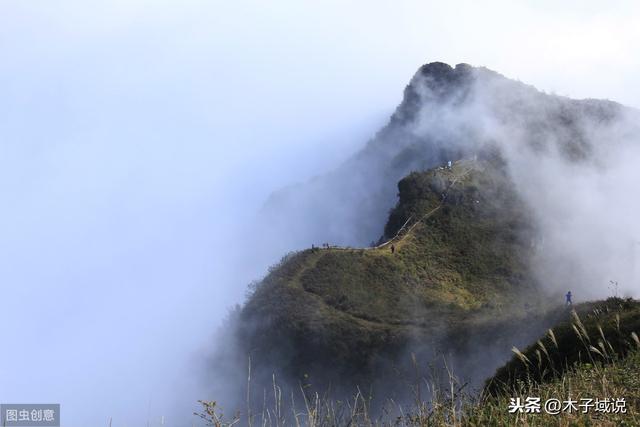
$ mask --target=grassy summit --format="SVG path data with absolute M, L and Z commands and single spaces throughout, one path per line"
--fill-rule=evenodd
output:
M 399 182 L 399 203 L 390 216 L 386 229 L 387 237 L 392 238 L 385 245 L 371 249 L 336 249 L 312 251 L 306 255 L 307 267 L 298 277 L 299 283 L 304 290 L 320 297 L 326 305 L 354 316 L 388 325 L 422 325 L 432 323 L 434 312 L 463 314 L 484 308 L 494 310 L 505 308 L 518 292 L 529 290 L 531 285 L 527 283 L 525 257 L 531 249 L 531 240 L 526 238 L 529 226 L 526 210 L 508 187 L 505 176 L 486 162 L 461 161 L 450 169 L 438 169 L 421 173 L 413 173 Z
M 469 333 L 488 334 L 500 323 L 508 333 L 514 333 L 513 321 L 538 315 L 542 311 L 538 306 L 539 298 L 527 261 L 535 249 L 534 229 L 526 207 L 517 196 L 505 170 L 498 159 L 469 160 L 454 162 L 451 168 L 443 167 L 409 175 L 399 182 L 399 202 L 391 212 L 385 230 L 386 242 L 372 248 L 348 248 L 338 247 L 309 249 L 288 255 L 258 285 L 241 312 L 241 340 L 257 362 L 297 379 L 310 372 L 323 378 L 352 379 L 359 382 L 379 366 L 414 344 L 448 347 L 465 345 L 464 336 Z

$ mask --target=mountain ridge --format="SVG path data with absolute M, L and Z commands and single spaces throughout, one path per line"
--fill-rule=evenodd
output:
M 307 247 L 309 243 L 326 241 L 338 244 L 363 246 L 378 238 L 386 220 L 386 213 L 395 203 L 395 183 L 413 171 L 430 169 L 448 161 L 472 156 L 487 145 L 508 144 L 502 140 L 521 140 L 523 146 L 534 147 L 541 152 L 559 149 L 568 157 L 590 159 L 594 154 L 590 138 L 582 133 L 583 122 L 596 123 L 599 128 L 607 127 L 621 115 L 630 114 L 632 110 L 612 101 L 592 100 L 577 100 L 543 93 L 531 86 L 511 80 L 491 70 L 460 64 L 455 68 L 443 63 L 431 63 L 421 66 L 404 90 L 404 97 L 385 126 L 358 152 L 333 171 L 317 177 L 306 183 L 283 189 L 272 194 L 261 211 L 267 223 L 278 225 L 278 230 L 287 230 L 282 244 L 282 249 Z M 511 123 L 524 131 L 512 136 Z M 305 218 L 313 218 L 314 226 L 310 227 Z M 512 117 L 517 117 L 518 123 L 512 123 Z
M 274 374 L 291 386 L 301 383 L 348 393 L 355 387 L 384 387 L 392 395 L 407 377 L 408 356 L 420 360 L 433 360 L 434 354 L 447 354 L 462 375 L 478 386 L 508 359 L 512 345 L 525 346 L 564 316 L 564 311 L 534 267 L 546 244 L 540 221 L 540 207 L 533 204 L 527 191 L 542 192 L 554 189 L 532 187 L 526 168 L 533 170 L 551 157 L 568 165 L 597 165 L 606 149 L 633 136 L 639 127 L 619 125 L 622 118 L 635 112 L 611 101 L 577 100 L 542 93 L 533 87 L 509 79 L 493 71 L 464 64 L 453 67 L 441 62 L 422 65 L 405 89 L 403 99 L 388 122 L 364 148 L 331 173 L 273 195 L 265 208 L 259 233 L 271 247 L 295 248 L 257 282 L 232 323 L 234 355 L 250 356 L 253 377 L 259 384 L 268 384 Z M 481 362 L 465 357 L 470 353 L 483 354 Z

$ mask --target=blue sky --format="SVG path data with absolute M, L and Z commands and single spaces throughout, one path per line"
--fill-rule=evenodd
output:
M 163 414 L 171 425 L 188 420 L 191 406 L 204 388 L 199 382 L 202 359 L 217 325 L 229 306 L 242 300 L 245 284 L 262 274 L 266 266 L 244 258 L 237 237 L 271 191 L 331 169 L 361 146 L 383 124 L 401 98 L 403 88 L 420 65 L 435 60 L 486 66 L 547 91 L 569 96 L 610 98 L 640 108 L 638 5 L 633 2 L 524 2 L 512 1 L 364 2 L 150 1 L 0 0 L 0 295 L 4 320 L 0 324 L 0 402 L 60 402 L 67 427 L 104 425 L 113 416 L 113 426 L 155 424 Z

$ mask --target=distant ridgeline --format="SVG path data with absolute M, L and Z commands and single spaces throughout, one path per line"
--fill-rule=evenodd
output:
M 247 358 L 251 357 L 252 377 L 259 397 L 275 373 L 281 384 L 350 393 L 357 387 L 370 390 L 384 386 L 386 399 L 401 394 L 415 374 L 411 355 L 420 360 L 441 360 L 445 353 L 456 374 L 479 385 L 511 356 L 511 346 L 525 346 L 564 316 L 564 310 L 550 309 L 529 265 L 537 250 L 536 224 L 529 207 L 519 195 L 504 157 L 505 139 L 512 143 L 511 149 L 553 150 L 573 162 L 590 161 L 593 147 L 584 132 L 584 121 L 593 122 L 592 130 L 607 126 L 626 108 L 612 102 L 591 100 L 579 101 L 545 94 L 486 69 L 433 63 L 421 67 L 403 93 L 405 97 L 388 124 L 361 151 L 334 172 L 275 194 L 265 208 L 263 230 L 266 242 L 282 242 L 283 248 L 312 246 L 307 242 L 330 242 L 338 246 L 309 248 L 288 254 L 255 288 L 232 321 L 234 351 L 217 354 L 217 366 L 238 366 L 239 372 L 224 372 L 235 381 L 246 381 Z

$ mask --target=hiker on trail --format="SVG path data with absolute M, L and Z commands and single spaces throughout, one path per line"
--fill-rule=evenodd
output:
M 392 244 L 390 248 L 392 254 L 396 253 L 395 252 L 395 246 Z
M 568 291 L 566 295 L 566 306 L 571 306 L 572 304 L 572 295 L 571 291 Z
M 452 161 L 449 160 L 447 164 L 447 168 L 450 169 L 452 168 Z

